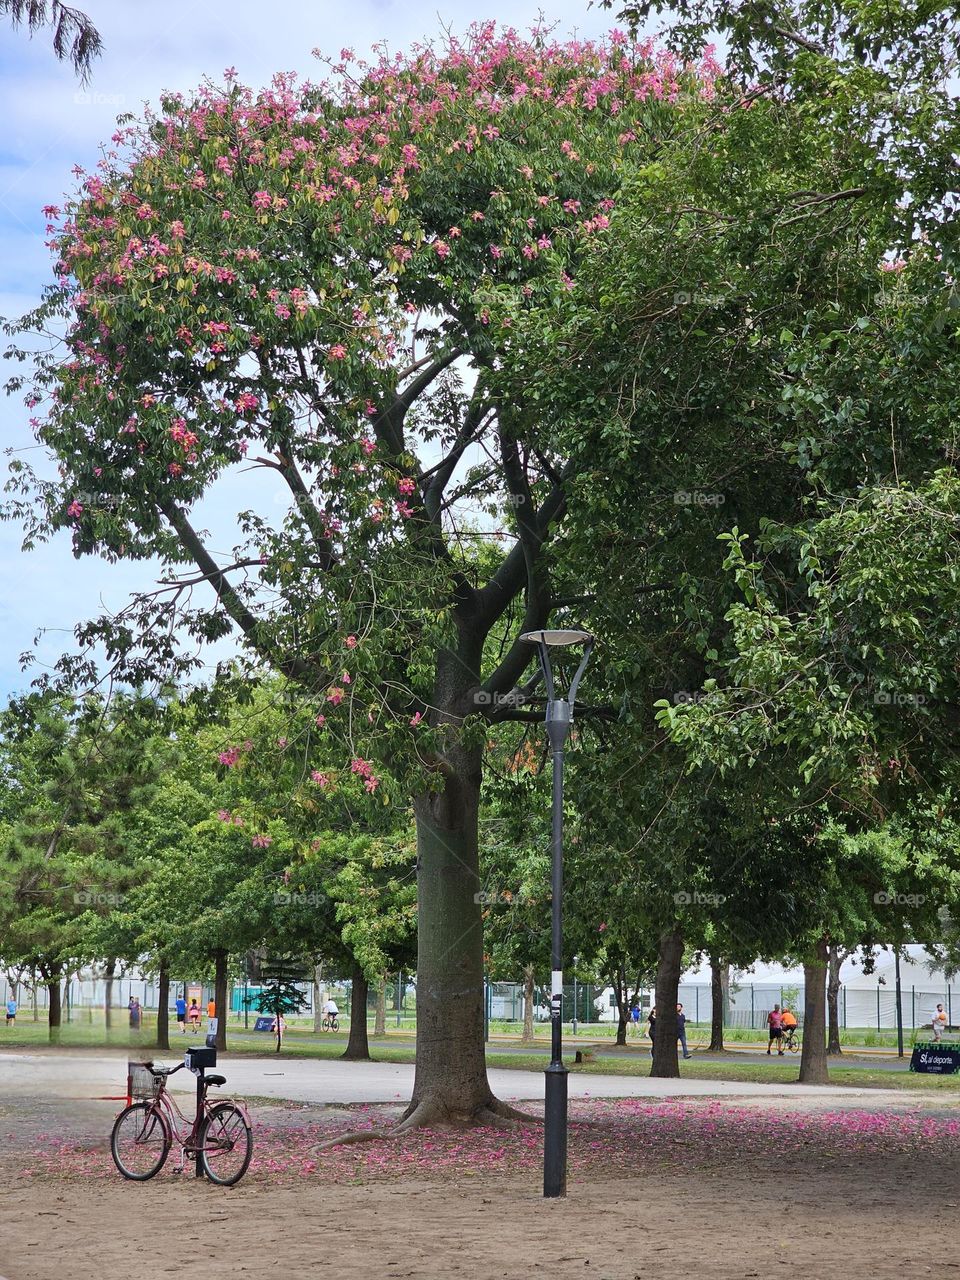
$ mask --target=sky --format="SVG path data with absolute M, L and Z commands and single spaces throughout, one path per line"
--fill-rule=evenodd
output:
M 354 0 L 348 4 L 311 3 L 307 0 L 230 0 L 230 4 L 202 5 L 193 0 L 79 0 L 104 39 L 105 49 L 86 86 L 79 83 L 71 67 L 55 60 L 47 31 L 31 37 L 0 19 L 0 307 L 0 317 L 15 318 L 34 306 L 52 277 L 42 206 L 59 203 L 72 188 L 74 164 L 92 170 L 121 113 L 139 113 L 165 90 L 190 91 L 207 75 L 218 80 L 226 68 L 235 67 L 241 82 L 260 87 L 279 71 L 294 71 L 319 80 L 322 73 L 311 51 L 318 48 L 335 58 L 345 46 L 361 54 L 382 40 L 398 50 L 448 29 L 461 33 L 473 21 L 494 19 L 525 32 L 543 15 L 560 36 L 597 37 L 614 25 L 611 14 L 582 0 L 556 0 L 542 9 L 543 0 L 441 0 L 441 4 L 402 0 Z M 26 688 L 32 675 L 21 672 L 19 658 L 45 632 L 36 653 L 45 666 L 71 647 L 73 626 L 91 616 L 122 607 L 131 591 L 152 585 L 151 567 L 144 564 L 111 565 L 92 557 L 75 560 L 66 533 L 29 553 L 22 552 L 18 526 L 0 523 L 0 700 Z M 0 449 L 26 450 L 22 456 L 40 466 L 22 399 L 0 395 Z M 237 492 L 230 503 L 210 499 L 199 522 L 213 532 L 213 547 L 226 552 L 238 540 L 231 526 Z M 0 360 L 0 385 L 13 367 Z

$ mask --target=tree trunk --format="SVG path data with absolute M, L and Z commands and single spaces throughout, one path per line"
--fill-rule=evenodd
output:
M 467 1121 L 496 1104 L 488 1082 L 484 1052 L 483 979 L 483 948 L 478 847 L 478 819 L 483 748 L 454 746 L 446 752 L 442 789 L 419 795 L 413 803 L 417 825 L 418 869 L 417 1057 L 413 1096 L 407 1114 L 408 1125 Z M 463 662 L 450 654 L 457 670 L 449 676 L 462 682 Z M 443 686 L 444 672 L 438 672 L 438 686 Z M 436 705 L 445 705 L 447 699 L 437 696 Z
M 521 1040 L 521 1044 L 532 1044 L 535 1038 L 534 1023 L 534 1007 L 535 973 L 533 966 L 525 966 L 523 970 L 523 999 L 524 1003 L 523 1028 Z
M 319 963 L 314 966 L 313 989 L 313 1027 L 314 1033 L 320 1034 L 322 1030 L 323 1011 L 322 1006 L 322 982 L 323 964 Z
M 375 1038 L 381 1038 L 386 1036 L 386 973 L 379 980 L 377 988 L 375 1018 L 375 1024 L 373 1034 Z
M 106 961 L 105 970 L 105 992 L 104 999 L 105 1028 L 108 1033 L 112 1027 L 112 1008 L 114 979 L 116 970 L 116 959 L 111 957 Z
M 158 982 L 158 1000 L 156 1045 L 159 1050 L 169 1050 L 169 1014 L 170 972 L 169 963 L 165 960 L 161 960 L 159 969 Z
M 827 1055 L 840 1055 L 842 1051 L 840 1040 L 838 1009 L 840 986 L 840 970 L 845 954 L 836 943 L 829 946 L 828 963 L 827 1000 L 828 1032 Z
M 368 1040 L 367 1016 L 368 982 L 362 968 L 355 962 L 353 966 L 351 1000 L 351 1023 L 348 1044 L 342 1058 L 346 1060 L 370 1060 Z
M 712 1010 L 710 1051 L 724 1051 L 724 1032 L 729 986 L 729 966 L 717 956 L 711 955 L 711 980 Z
M 683 938 L 678 928 L 661 935 L 656 983 L 656 1017 L 651 1077 L 674 1078 L 680 1074 L 677 1052 L 677 1003 L 683 951 Z
M 627 1024 L 629 1013 L 627 1005 L 627 982 L 624 964 L 620 964 L 614 971 L 612 977 L 618 1013 L 618 1023 L 615 1042 L 617 1046 L 626 1046 Z
M 215 968 L 214 999 L 217 1019 L 216 1048 L 220 1051 L 225 1051 L 227 1047 L 227 979 L 228 953 L 221 948 L 214 953 Z
M 62 1012 L 60 974 L 59 969 L 55 975 L 49 976 L 46 982 L 48 993 L 48 1013 L 49 1043 L 55 1045 L 60 1044 Z
M 803 1032 L 799 1081 L 803 1083 L 816 1084 L 828 1084 L 825 1029 L 825 994 L 828 960 L 828 948 L 826 939 L 820 939 L 816 945 L 813 960 L 804 964 L 805 995 Z

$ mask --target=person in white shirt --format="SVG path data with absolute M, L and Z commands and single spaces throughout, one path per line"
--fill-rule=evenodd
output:
M 946 1027 L 947 1021 L 947 1016 L 943 1008 L 943 1005 L 938 1003 L 932 1021 L 932 1028 L 934 1040 L 939 1042 Z
M 323 1011 L 327 1016 L 336 1016 L 340 1013 L 336 1003 L 332 998 L 328 998 L 324 1004 Z

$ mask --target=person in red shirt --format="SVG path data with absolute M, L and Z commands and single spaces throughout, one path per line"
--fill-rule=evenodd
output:
M 768 1015 L 768 1020 L 769 1034 L 767 1055 L 771 1055 L 771 1046 L 776 1041 L 778 1048 L 778 1055 L 783 1056 L 783 1050 L 781 1042 L 783 1028 L 782 1019 L 782 1015 L 779 1004 L 775 1004 L 774 1008 Z

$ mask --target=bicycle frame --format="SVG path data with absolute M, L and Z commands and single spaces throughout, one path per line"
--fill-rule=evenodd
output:
M 163 1077 L 160 1088 L 148 1112 L 148 1117 L 158 1117 L 161 1123 L 169 1130 L 172 1140 L 180 1148 L 178 1171 L 183 1172 L 188 1155 L 194 1158 L 197 1178 L 203 1177 L 200 1157 L 199 1134 L 203 1123 L 212 1110 L 221 1102 L 229 1102 L 236 1107 L 249 1126 L 249 1115 L 244 1105 L 236 1099 L 218 1098 L 216 1102 L 211 1102 L 207 1095 L 208 1085 L 202 1072 L 197 1078 L 196 1109 L 192 1120 L 182 1112 L 167 1086 L 168 1076 Z M 189 1126 L 189 1130 L 184 1132 L 183 1126 Z M 173 1074 L 179 1067 L 168 1074 Z

